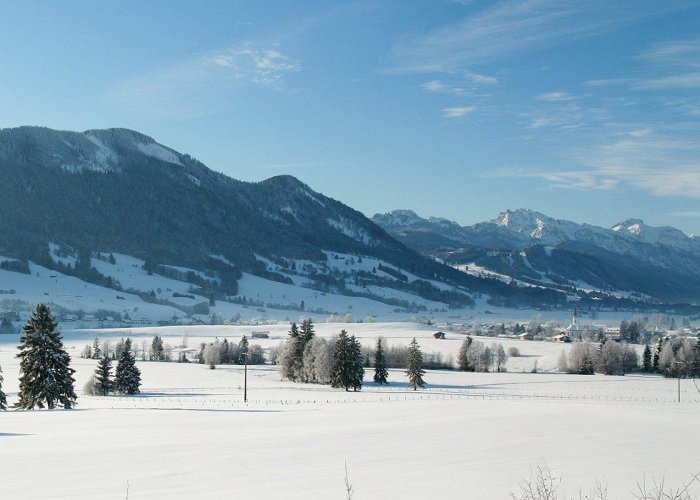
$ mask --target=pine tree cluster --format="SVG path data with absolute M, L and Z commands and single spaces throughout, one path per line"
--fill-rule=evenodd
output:
M 300 328 L 292 322 L 286 343 L 278 354 L 276 360 L 279 365 L 283 378 L 297 382 L 330 384 L 334 387 L 340 387 L 356 390 L 361 389 L 364 374 L 362 348 L 359 342 L 354 336 L 350 336 L 343 330 L 337 339 L 328 342 L 324 339 L 316 337 L 311 319 L 304 319 Z
M 297 382 L 310 382 L 325 383 L 328 377 L 327 372 L 328 362 L 328 344 L 320 339 L 316 339 L 313 321 L 308 318 L 303 320 L 300 329 L 295 322 L 291 324 L 286 344 L 278 360 L 282 368 L 282 374 L 284 378 Z
M 345 330 L 341 330 L 340 334 L 335 342 L 332 359 L 331 378 L 330 376 L 331 386 L 335 388 L 353 389 L 354 392 L 362 388 L 364 373 L 362 358 L 361 346 L 358 340 L 354 336 L 349 336 Z

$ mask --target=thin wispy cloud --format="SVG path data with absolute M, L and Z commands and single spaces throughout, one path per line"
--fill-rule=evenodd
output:
M 593 185 L 604 185 L 608 183 L 624 184 L 644 190 L 655 196 L 700 198 L 700 145 L 689 139 L 680 139 L 658 136 L 647 130 L 629 132 L 629 136 L 607 144 L 598 145 L 590 150 L 579 154 L 579 162 L 589 167 L 587 174 L 596 179 Z M 581 187 L 581 183 L 575 183 L 576 187 Z
M 583 191 L 604 190 L 610 190 L 616 188 L 619 184 L 621 180 L 597 175 L 593 173 L 585 171 L 563 171 L 561 172 L 556 172 L 532 174 L 533 177 L 539 177 L 548 182 L 551 188 L 559 188 Z
M 639 58 L 646 62 L 650 62 L 660 66 L 673 66 L 700 67 L 700 38 L 694 39 L 666 41 L 655 44 L 647 50 L 641 53 Z
M 213 65 L 230 71 L 229 76 L 238 79 L 248 80 L 257 84 L 268 85 L 279 83 L 286 74 L 301 70 L 300 64 L 279 52 L 276 48 L 256 48 L 247 43 L 243 48 L 230 49 L 222 53 L 211 56 L 208 60 Z
M 608 117 L 608 111 L 602 108 L 585 107 L 574 101 L 578 99 L 563 93 L 553 93 L 540 95 L 536 100 L 539 104 L 523 115 L 529 119 L 527 126 L 529 130 L 548 129 L 557 129 L 562 132 L 577 130 L 583 128 L 592 128 L 600 125 Z
M 595 87 L 608 87 L 613 86 L 624 85 L 628 84 L 633 81 L 628 78 L 611 78 L 607 79 L 601 79 L 587 80 L 584 84 L 588 86 Z
M 469 81 L 473 83 L 484 85 L 493 85 L 498 83 L 498 78 L 490 76 L 472 72 L 467 70 L 463 71 L 463 76 Z
M 581 97 L 573 96 L 565 92 L 551 92 L 549 93 L 545 93 L 538 95 L 536 99 L 542 101 L 559 102 L 563 102 L 576 100 Z
M 464 88 L 452 85 L 439 80 L 434 80 L 425 83 L 420 86 L 424 89 L 431 92 L 452 94 L 453 95 L 462 95 L 466 93 Z
M 471 106 L 467 106 L 463 107 L 451 107 L 442 109 L 444 119 L 445 118 L 452 118 L 450 119 L 458 118 L 462 118 L 475 110 L 475 108 Z
M 394 47 L 393 54 L 396 61 L 394 70 L 410 73 L 431 72 L 454 72 L 492 61 L 505 59 L 545 47 L 552 47 L 578 39 L 596 36 L 624 25 L 661 14 L 685 6 L 676 4 L 672 5 L 648 0 L 609 2 L 604 0 L 582 2 L 571 0 L 527 0 L 520 2 L 495 3 L 457 22 L 441 28 L 421 37 L 403 40 Z
M 581 151 L 570 155 L 573 165 L 565 169 L 534 169 L 530 170 L 510 169 L 490 174 L 496 177 L 510 177 L 535 178 L 543 180 L 546 186 L 552 189 L 568 189 L 582 191 L 602 191 L 620 188 L 626 186 L 642 190 L 654 196 L 663 197 L 675 197 L 700 198 L 700 145 L 690 138 L 672 138 L 656 134 L 652 129 L 635 129 L 619 136 L 616 140 L 587 147 L 585 151 Z
M 690 89 L 700 87 L 700 72 L 694 72 L 692 73 L 680 74 L 651 79 L 639 82 L 634 85 L 634 89 L 645 90 L 668 89 Z
M 153 118 L 184 119 L 208 115 L 217 111 L 225 103 L 231 92 L 248 85 L 281 88 L 287 75 L 300 71 L 300 63 L 284 55 L 278 46 L 255 46 L 249 42 L 230 49 L 197 57 L 118 82 L 106 92 L 106 101 L 133 115 Z

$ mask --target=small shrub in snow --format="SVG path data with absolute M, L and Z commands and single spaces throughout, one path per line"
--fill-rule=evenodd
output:
M 215 369 L 216 365 L 220 363 L 221 357 L 221 345 L 217 342 L 215 343 L 211 343 L 205 347 L 204 352 L 204 363 L 208 365 L 210 369 Z
M 513 357 L 518 357 L 520 356 L 520 352 L 518 348 L 513 346 L 511 347 L 509 347 L 507 351 L 508 356 Z
M 573 498 L 564 496 L 559 493 L 562 480 L 560 475 L 555 474 L 545 461 L 544 465 L 537 466 L 535 470 L 531 470 L 530 478 L 523 481 L 520 485 L 520 494 L 511 494 L 511 500 L 573 500 Z M 631 493 L 631 498 L 638 500 L 692 500 L 697 498 L 697 487 L 700 482 L 700 473 L 692 475 L 686 483 L 676 488 L 667 486 L 664 480 L 658 481 L 654 480 L 650 486 L 645 479 L 642 483 L 637 482 L 636 491 Z M 598 482 L 586 495 L 580 487 L 578 496 L 578 500 L 607 500 L 608 496 L 607 485 Z

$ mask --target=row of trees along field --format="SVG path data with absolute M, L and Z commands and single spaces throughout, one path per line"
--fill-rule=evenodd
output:
M 573 343 L 568 352 L 562 351 L 558 363 L 559 370 L 563 372 L 588 375 L 599 373 L 610 375 L 623 375 L 640 369 L 639 358 L 634 348 L 625 342 L 618 343 L 608 340 L 604 340 L 598 344 L 589 342 Z M 647 343 L 642 355 L 641 371 L 649 373 L 659 373 L 667 377 L 675 377 L 690 378 L 700 376 L 700 338 L 694 339 L 677 337 L 659 339 L 654 349 Z
M 336 337 L 329 341 L 315 336 L 312 319 L 304 319 L 299 328 L 296 323 L 292 323 L 286 343 L 276 352 L 275 361 L 279 366 L 283 378 L 296 382 L 329 384 L 333 387 L 356 391 L 362 388 L 365 360 L 370 358 L 363 354 L 363 349 L 358 339 L 344 330 Z M 414 337 L 402 358 L 401 367 L 405 367 L 410 387 L 415 390 L 425 385 L 422 353 L 419 345 Z M 379 384 L 388 384 L 388 371 L 389 365 L 382 339 L 378 338 L 373 355 L 374 381 Z
M 238 343 L 229 342 L 225 337 L 222 341 L 216 338 L 214 342 L 200 344 L 198 352 L 194 357 L 199 364 L 206 364 L 213 369 L 219 364 L 244 364 L 243 355 L 247 356 L 246 364 L 265 364 L 265 357 L 263 348 L 257 344 L 250 345 L 247 336 L 244 335 Z M 129 346 L 134 358 L 139 357 L 141 361 L 172 362 L 190 362 L 186 352 L 193 352 L 193 349 L 188 349 L 188 338 L 184 333 L 179 345 L 174 348 L 163 341 L 163 338 L 157 335 L 149 342 L 145 340 Z M 105 356 L 114 361 L 118 360 L 126 344 L 123 338 L 113 347 L 111 342 L 107 339 L 100 340 L 97 336 L 91 345 L 85 345 L 82 350 L 80 356 L 89 359 L 100 359 Z

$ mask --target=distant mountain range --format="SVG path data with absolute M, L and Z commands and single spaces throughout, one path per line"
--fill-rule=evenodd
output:
M 556 220 L 525 210 L 504 213 L 492 221 L 465 228 L 444 219 L 422 219 L 409 211 L 397 211 L 370 219 L 353 209 L 314 190 L 292 176 L 278 176 L 256 183 L 242 182 L 213 171 L 195 159 L 160 144 L 146 135 L 126 129 L 90 130 L 82 133 L 35 127 L 0 129 L 0 271 L 30 273 L 33 264 L 103 287 L 135 294 L 145 301 L 165 302 L 164 291 L 126 288 L 113 268 L 103 263 L 110 253 L 118 254 L 118 261 L 142 262 L 144 271 L 188 282 L 195 296 L 237 303 L 255 303 L 238 284 L 244 273 L 322 294 L 362 297 L 405 312 L 470 307 L 479 301 L 506 307 L 552 307 L 569 309 L 574 299 L 583 307 L 636 308 L 643 302 L 699 300 L 698 241 L 670 228 L 650 228 L 634 220 L 610 230 Z
M 700 302 L 700 239 L 671 227 L 652 227 L 637 219 L 629 219 L 608 228 L 555 219 L 528 209 L 502 211 L 495 219 L 465 227 L 449 220 L 432 217 L 423 219 L 409 209 L 374 215 L 373 220 L 401 242 L 424 254 L 476 274 L 490 272 L 528 283 L 565 289 L 578 288 L 607 291 L 638 298 L 668 301 Z
M 0 255 L 9 260 L 0 263 L 6 269 L 27 270 L 27 261 L 98 284 L 119 289 L 120 283 L 91 269 L 89 255 L 114 252 L 144 260 L 149 271 L 160 272 L 167 266 L 182 266 L 212 277 L 210 281 L 195 280 L 202 294 L 226 298 L 238 294 L 237 282 L 243 272 L 289 284 L 299 280 L 307 287 L 338 294 L 359 295 L 404 307 L 411 304 L 411 296 L 455 307 L 470 306 L 479 293 L 525 305 L 562 304 L 567 298 L 561 293 L 528 287 L 514 289 L 495 279 L 470 276 L 409 249 L 359 212 L 317 192 L 291 176 L 277 176 L 258 183 L 242 182 L 213 171 L 193 158 L 162 145 L 146 135 L 126 129 L 91 130 L 82 133 L 34 127 L 0 130 L 0 184 L 4 193 L 0 202 Z M 379 269 L 331 271 L 316 264 L 327 261 L 328 252 L 370 257 L 382 263 Z M 57 261 L 56 254 L 78 259 L 75 267 Z M 401 300 L 380 290 L 394 289 L 406 294 Z

